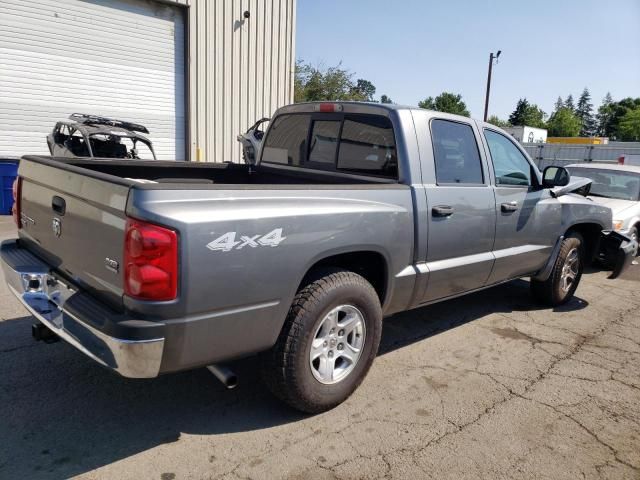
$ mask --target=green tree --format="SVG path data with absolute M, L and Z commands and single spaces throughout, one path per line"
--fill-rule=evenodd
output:
M 621 131 L 621 124 L 622 120 L 630 110 L 633 110 L 640 107 L 640 98 L 634 98 L 628 97 L 612 104 L 612 114 L 610 124 L 610 136 L 614 138 L 614 139 L 623 140 L 628 138 L 625 133 Z
M 364 98 L 365 101 L 374 101 L 374 96 L 376 91 L 376 87 L 369 81 L 364 79 L 358 79 L 352 93 L 356 96 L 360 96 Z
M 380 99 L 380 103 L 385 104 L 390 104 L 394 103 L 391 98 L 386 95 L 383 94 Z
M 595 135 L 596 131 L 596 122 L 593 115 L 593 107 L 590 94 L 586 86 L 579 98 L 575 114 L 580 119 L 581 127 L 579 134 L 582 137 L 589 137 Z
M 597 130 L 598 135 L 608 137 L 612 135 L 611 122 L 613 117 L 614 103 L 610 92 L 607 92 L 600 107 L 598 108 L 597 121 L 598 125 Z
M 619 123 L 618 132 L 621 140 L 626 141 L 640 141 L 640 107 L 638 107 L 627 111 L 621 119 Z
M 434 99 L 433 97 L 429 97 L 424 100 L 419 102 L 418 106 L 421 108 L 460 115 L 469 117 L 470 113 L 460 94 L 456 94 L 448 92 L 443 92 Z
M 569 109 L 573 112 L 575 112 L 575 107 L 573 97 L 571 94 L 569 94 L 566 99 L 564 105 L 565 107 Z
M 549 136 L 556 137 L 572 137 L 577 136 L 581 128 L 581 121 L 571 109 L 567 107 L 562 107 L 554 112 L 547 123 L 547 125 Z
M 512 125 L 519 126 L 524 125 L 525 113 L 530 106 L 529 102 L 524 97 L 518 100 L 515 110 L 511 114 L 508 121 Z
M 501 119 L 497 116 L 493 115 L 488 118 L 487 122 L 501 128 L 508 127 L 510 126 L 509 122 Z
M 353 74 L 339 64 L 333 67 L 326 68 L 310 65 L 299 59 L 296 63 L 294 83 L 294 102 L 333 100 L 346 100 L 365 101 L 371 99 L 375 91 L 375 86 L 367 80 L 359 79 L 354 83 Z
M 536 104 L 530 104 L 526 98 L 523 98 L 518 101 L 515 109 L 509 117 L 509 124 L 516 126 L 528 126 L 540 128 L 544 128 L 545 124 L 544 120 L 546 115 Z
M 556 111 L 563 107 L 564 106 L 564 102 L 561 96 L 558 96 L 558 97 L 554 106 L 554 111 Z

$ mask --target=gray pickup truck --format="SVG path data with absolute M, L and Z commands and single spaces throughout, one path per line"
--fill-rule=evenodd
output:
M 11 289 L 38 321 L 32 331 L 40 338 L 51 331 L 96 361 L 127 377 L 154 377 L 160 374 L 205 366 L 230 383 L 229 374 L 219 363 L 258 353 L 268 387 L 285 402 L 308 413 L 326 410 L 345 400 L 360 384 L 377 354 L 384 316 L 448 299 L 522 277 L 531 277 L 532 294 L 547 304 L 558 305 L 572 298 L 588 260 L 599 256 L 613 265 L 615 277 L 628 265 L 636 242 L 611 231 L 611 210 L 571 191 L 588 185 L 588 181 L 572 180 L 565 169 L 553 167 L 541 174 L 518 144 L 496 127 L 464 117 L 405 107 L 356 103 L 311 103 L 286 106 L 276 112 L 264 136 L 256 165 L 128 161 L 27 156 L 22 159 L 15 189 L 18 239 L 2 243 L 1 256 L 5 277 Z

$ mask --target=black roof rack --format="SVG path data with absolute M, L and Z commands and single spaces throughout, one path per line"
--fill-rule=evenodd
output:
M 142 125 L 120 120 L 88 114 L 74 113 L 68 116 L 68 118 L 82 124 L 91 125 L 108 125 L 122 128 L 127 130 L 140 132 L 142 133 L 149 134 L 148 129 Z

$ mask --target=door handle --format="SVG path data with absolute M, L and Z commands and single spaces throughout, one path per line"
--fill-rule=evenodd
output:
M 511 212 L 517 211 L 518 207 L 518 206 L 517 202 L 513 201 L 512 202 L 502 203 L 501 206 L 501 211 L 506 213 Z
M 52 199 L 52 209 L 61 216 L 64 216 L 66 211 L 66 202 L 63 198 L 58 196 L 54 196 Z
M 445 205 L 441 205 L 439 206 L 434 206 L 432 209 L 432 213 L 434 217 L 446 217 L 451 216 L 454 212 L 454 208 L 450 206 Z

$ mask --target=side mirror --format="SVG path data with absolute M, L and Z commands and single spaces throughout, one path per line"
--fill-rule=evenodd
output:
M 568 171 L 563 167 L 553 166 L 549 166 L 544 169 L 543 176 L 543 180 L 542 184 L 543 188 L 552 188 L 565 186 L 569 183 L 570 179 L 570 175 Z

